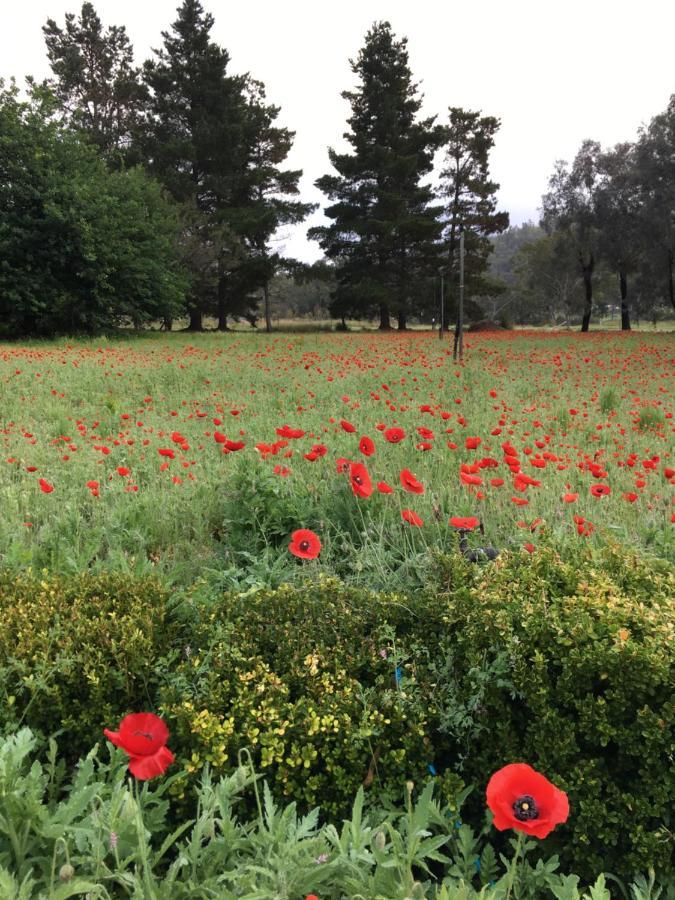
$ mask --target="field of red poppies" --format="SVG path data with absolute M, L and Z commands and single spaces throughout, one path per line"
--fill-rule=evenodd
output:
M 579 542 L 620 541 L 660 557 L 672 554 L 673 491 L 673 344 L 671 335 L 517 333 L 471 336 L 463 364 L 453 363 L 450 345 L 433 334 L 177 335 L 128 340 L 2 346 L 0 353 L 2 440 L 0 554 L 4 566 L 70 572 L 94 568 L 158 573 L 178 585 L 201 579 L 236 588 L 291 579 L 313 567 L 377 588 L 422 580 L 431 549 L 458 546 L 460 525 L 466 529 L 465 549 L 483 546 L 532 554 L 545 541 L 573 553 Z

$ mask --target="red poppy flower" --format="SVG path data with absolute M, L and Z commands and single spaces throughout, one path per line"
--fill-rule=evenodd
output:
M 104 728 L 104 735 L 116 746 L 124 750 L 130 756 L 129 769 L 138 780 L 147 780 L 162 774 L 174 760 L 174 755 L 165 745 L 169 735 L 168 728 L 162 719 L 151 713 L 134 713 L 126 716 L 120 724 L 118 733 Z
M 569 805 L 567 795 L 527 764 L 515 763 L 504 767 L 492 775 L 487 787 L 487 803 L 494 815 L 493 825 L 499 830 L 513 829 L 538 838 L 545 838 L 557 825 L 565 822 L 569 814 Z
M 367 457 L 372 456 L 375 451 L 375 445 L 373 441 L 370 437 L 366 436 L 362 436 L 359 443 L 359 449 L 362 454 Z
M 424 523 L 420 516 L 412 510 L 408 509 L 404 509 L 401 513 L 403 520 L 409 524 L 413 526 L 422 526 Z
M 130 475 L 130 469 L 127 467 L 123 466 L 119 466 L 118 468 L 117 466 L 117 471 L 120 476 L 125 477 Z
M 604 484 L 593 484 L 590 488 L 590 492 L 593 496 L 597 498 L 608 495 L 612 492 L 609 486 Z
M 45 479 L 41 478 L 39 480 L 39 485 L 42 492 L 47 494 L 53 492 L 54 488 L 53 485 L 48 482 Z
M 460 478 L 463 484 L 470 485 L 482 485 L 483 483 L 482 479 L 478 475 L 466 473 L 463 470 L 460 474 Z
M 386 440 L 390 443 L 399 443 L 405 437 L 405 433 L 403 429 L 399 427 L 392 427 L 384 430 L 384 436 Z
M 346 420 L 340 420 L 340 424 L 344 431 L 348 433 L 353 433 L 356 431 L 356 427 L 351 423 Z
M 298 558 L 307 559 L 313 559 L 318 557 L 322 547 L 319 537 L 313 531 L 306 529 L 299 529 L 292 533 L 292 540 L 289 546 L 289 551 Z
M 624 493 L 623 494 L 623 498 L 627 501 L 631 503 L 635 502 L 638 498 L 638 494 L 634 492 L 626 492 Z
M 456 516 L 451 518 L 449 524 L 453 527 L 460 530 L 472 530 L 478 527 L 480 523 L 479 519 L 476 517 L 460 517 Z
M 572 503 L 577 501 L 579 493 L 565 493 L 562 500 L 566 503 Z
M 379 481 L 376 486 L 379 493 L 385 494 L 389 494 L 393 493 L 393 488 L 386 483 L 387 482 Z
M 470 450 L 477 449 L 480 444 L 482 443 L 482 439 L 479 437 L 467 437 L 465 443 L 466 449 Z
M 411 493 L 420 494 L 424 493 L 424 487 L 408 469 L 405 469 L 400 472 L 400 482 L 404 490 Z
M 336 469 L 338 474 L 344 474 L 348 472 L 352 464 L 350 460 L 341 457 L 336 460 Z
M 353 492 L 356 496 L 366 498 L 370 496 L 373 490 L 371 480 L 369 474 L 365 465 L 361 463 L 351 463 L 349 471 L 350 475 L 350 480 Z

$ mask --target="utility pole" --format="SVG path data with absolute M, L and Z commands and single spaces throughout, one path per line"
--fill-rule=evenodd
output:
M 464 307 L 464 246 L 465 238 L 463 225 L 460 225 L 459 262 L 459 297 L 457 321 L 453 353 L 453 360 L 457 360 L 457 353 L 459 347 L 459 358 L 461 362 L 463 358 L 463 329 Z
M 439 340 L 443 340 L 444 336 L 444 276 L 445 272 L 444 268 L 440 268 L 439 271 L 441 281 L 440 286 L 440 319 Z

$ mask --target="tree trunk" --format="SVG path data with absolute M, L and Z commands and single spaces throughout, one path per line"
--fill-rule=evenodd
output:
M 621 327 L 622 331 L 631 330 L 630 317 L 627 295 L 627 276 L 625 272 L 621 271 L 619 274 L 620 289 L 621 305 Z
M 403 331 L 407 330 L 407 316 L 405 310 L 402 309 L 398 311 L 397 318 L 397 326 L 399 331 Z
M 579 252 L 579 262 L 583 280 L 585 292 L 585 298 L 584 311 L 582 321 L 581 332 L 588 332 L 589 328 L 592 311 L 592 301 L 593 297 L 592 278 L 594 267 L 594 256 L 591 252 L 587 260 L 585 260 L 580 250 Z
M 199 308 L 192 308 L 189 313 L 189 322 L 187 330 L 190 331 L 203 331 L 203 311 Z
M 217 324 L 218 331 L 225 331 L 229 330 L 227 321 L 228 317 L 227 308 L 227 301 L 226 282 L 225 277 L 221 275 L 218 281 L 217 300 L 218 326 Z
M 390 316 L 389 309 L 388 305 L 384 303 L 380 303 L 379 311 L 380 317 L 379 330 L 390 330 Z
M 673 308 L 675 308 L 675 288 L 673 272 L 674 258 L 673 250 L 669 249 L 668 254 L 668 275 L 669 297 Z
M 263 287 L 264 309 L 266 332 L 269 333 L 272 331 L 272 326 L 270 302 L 269 284 L 266 282 Z

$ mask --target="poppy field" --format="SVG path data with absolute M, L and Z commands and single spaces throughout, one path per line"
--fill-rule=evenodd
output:
M 617 541 L 652 556 L 672 558 L 673 488 L 675 481 L 672 335 L 481 333 L 469 337 L 463 363 L 453 363 L 451 342 L 441 343 L 435 333 L 156 336 L 132 340 L 4 345 L 0 352 L 2 423 L 0 558 L 5 567 L 66 573 L 107 570 L 158 575 L 170 584 L 240 589 L 304 578 L 319 570 L 378 590 L 423 583 L 432 551 L 481 548 L 534 553 L 544 543 L 572 556 L 580 544 Z M 295 532 L 311 535 L 298 543 Z
M 434 333 L 372 334 L 156 334 L 134 339 L 10 344 L 0 347 L 1 432 L 0 485 L 0 769 L 0 809 L 0 891 L 15 897 L 22 883 L 55 898 L 86 890 L 100 897 L 344 898 L 613 897 L 602 872 L 623 880 L 638 900 L 672 881 L 673 717 L 673 344 L 669 334 L 470 334 L 462 363 Z M 11 842 L 15 821 L 25 838 Z

